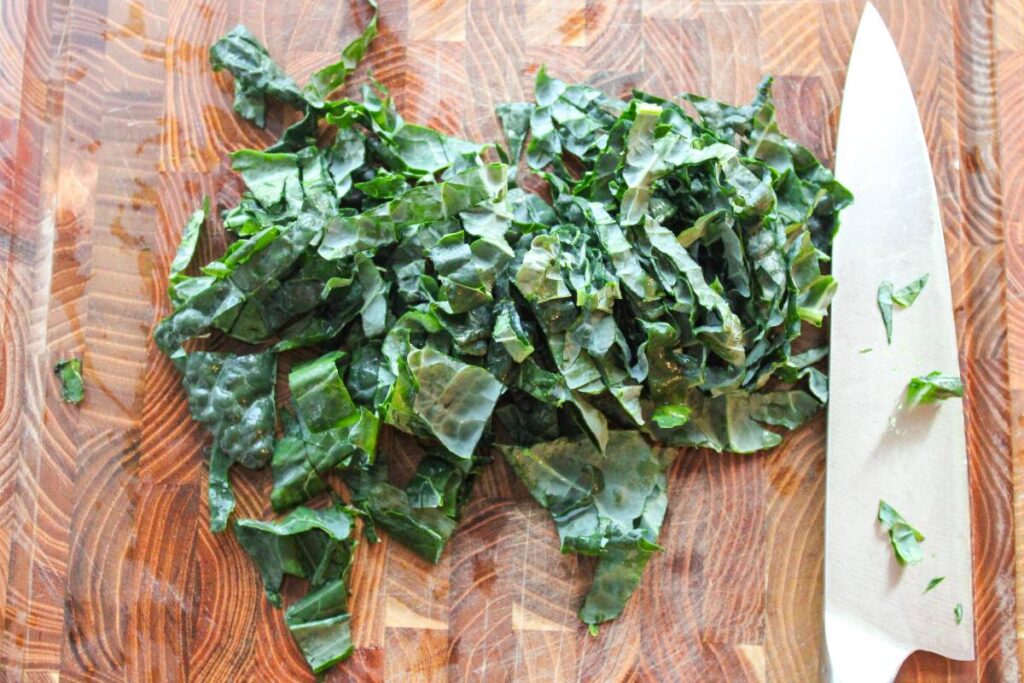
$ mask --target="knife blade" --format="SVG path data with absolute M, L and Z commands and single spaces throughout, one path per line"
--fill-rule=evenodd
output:
M 842 105 L 836 153 L 836 177 L 854 192 L 855 203 L 845 211 L 833 245 L 833 273 L 840 284 L 832 308 L 826 481 L 824 618 L 826 647 L 831 681 L 892 681 L 907 655 L 921 648 L 958 660 L 974 658 L 971 548 L 966 444 L 962 401 L 958 398 L 912 409 L 901 404 L 910 378 L 936 370 L 958 376 L 958 353 L 946 252 L 933 176 L 919 114 L 898 51 L 879 13 L 869 2 L 863 12 L 849 64 Z M 884 499 L 925 535 L 923 562 L 901 567 L 877 518 L 879 501 Z M 893 342 L 889 345 L 877 303 L 878 286 L 887 279 L 898 288 L 927 273 L 928 283 L 913 306 L 893 313 Z M 946 577 L 934 590 L 924 593 L 930 578 Z M 958 624 L 953 612 L 958 603 L 963 605 L 963 622 Z

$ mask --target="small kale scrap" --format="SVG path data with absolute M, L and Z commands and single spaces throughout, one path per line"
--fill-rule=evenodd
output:
M 370 80 L 352 97 L 333 97 L 369 49 L 377 32 L 376 3 L 369 2 L 373 16 L 336 62 L 316 72 L 303 87 L 287 74 L 251 32 L 239 25 L 211 47 L 211 65 L 232 74 L 236 112 L 262 128 L 269 108 L 283 103 L 299 115 L 266 149 L 238 149 L 229 155 L 243 192 L 235 207 L 203 205 L 189 217 L 169 272 L 170 313 L 153 330 L 156 344 L 182 374 L 191 415 L 211 432 L 208 493 L 211 529 L 225 530 L 235 509 L 229 469 L 271 467 L 273 521 L 236 519 L 234 533 L 263 576 L 268 599 L 278 607 L 285 574 L 308 580 L 309 593 L 285 609 L 285 622 L 312 669 L 318 674 L 352 653 L 347 597 L 356 518 L 372 542 L 381 531 L 432 563 L 440 561 L 478 474 L 496 449 L 554 520 L 564 550 L 598 557 L 596 574 L 578 616 L 592 630 L 621 613 L 654 555 L 668 502 L 666 470 L 678 446 L 748 454 L 774 447 L 821 409 L 828 399 L 828 379 L 820 368 L 828 348 L 809 343 L 804 332 L 822 324 L 837 285 L 827 270 L 832 238 L 851 195 L 812 154 L 778 130 L 769 77 L 761 83 L 752 103 L 739 107 L 688 94 L 682 103 L 638 91 L 621 100 L 585 84 L 567 84 L 540 68 L 533 101 L 498 105 L 506 147 L 473 142 L 404 120 L 385 86 Z M 223 254 L 201 267 L 192 264 L 206 225 L 218 220 L 232 240 Z M 408 483 L 392 480 L 395 440 L 423 452 Z M 909 306 L 925 284 L 924 278 L 886 296 L 896 305 Z M 287 400 L 276 405 L 277 361 L 287 368 Z M 332 497 L 343 481 L 350 507 Z M 202 345 L 212 335 L 220 338 L 210 351 Z
M 59 361 L 52 367 L 61 384 L 61 398 L 63 402 L 78 404 L 84 399 L 84 382 L 82 376 L 82 361 L 76 357 Z
M 906 403 L 908 407 L 933 403 L 939 400 L 963 396 L 963 386 L 959 377 L 945 374 L 939 371 L 933 371 L 925 375 L 912 378 L 907 387 Z
M 168 278 L 168 295 L 171 301 L 176 304 L 181 303 L 186 295 L 178 292 L 178 285 L 190 280 L 184 273 L 194 258 L 202 228 L 210 211 L 210 199 L 206 197 L 201 208 L 197 210 L 191 215 L 184 228 L 180 244 L 171 263 Z
M 903 308 L 908 308 L 915 302 L 929 279 L 929 274 L 926 274 L 897 290 L 892 283 L 886 280 L 882 282 L 878 289 L 877 298 L 877 304 L 882 317 L 888 343 L 892 344 L 893 330 L 893 313 L 894 305 Z
M 924 554 L 920 544 L 925 540 L 923 534 L 903 518 L 894 508 L 884 501 L 880 500 L 877 518 L 882 527 L 888 532 L 890 540 L 896 559 L 901 565 L 916 564 L 923 560 Z M 935 587 L 930 585 L 929 590 Z

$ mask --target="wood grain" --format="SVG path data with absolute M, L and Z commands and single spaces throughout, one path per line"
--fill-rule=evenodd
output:
M 202 429 L 190 422 L 177 376 L 151 343 L 150 328 L 166 311 L 165 274 L 185 218 L 207 193 L 221 206 L 236 201 L 240 188 L 224 157 L 232 148 L 267 145 L 289 117 L 272 110 L 267 132 L 252 128 L 231 112 L 231 79 L 209 71 L 206 47 L 237 22 L 245 22 L 299 81 L 329 60 L 369 17 L 363 3 L 154 0 L 6 0 L 0 3 L 0 621 L 0 677 L 5 680 L 136 681 L 311 680 L 276 611 L 265 602 L 256 572 L 232 538 L 208 533 Z M 747 458 L 688 451 L 673 465 L 663 546 L 623 616 L 592 639 L 573 615 L 594 567 L 589 560 L 559 555 L 552 524 L 501 462 L 482 476 L 446 557 L 432 567 L 393 542 L 360 546 L 353 581 L 355 656 L 329 680 L 595 680 L 810 681 L 820 669 L 824 421 L 819 417 L 770 454 Z M 900 681 L 1007 681 L 1019 679 L 1024 619 L 1015 598 L 1024 588 L 1024 514 L 1024 35 L 1021 0 L 895 0 L 878 3 L 898 43 L 920 106 L 943 211 L 966 384 L 972 492 L 978 661 L 960 664 L 918 653 L 905 664 Z M 775 73 L 782 126 L 824 158 L 831 160 L 843 81 L 862 0 L 381 0 L 381 34 L 356 80 L 371 72 L 391 89 L 407 119 L 482 140 L 498 136 L 493 104 L 531 96 L 533 76 L 541 64 L 568 80 L 582 80 L 621 95 L 638 86 L 666 94 L 695 90 L 733 101 L 747 100 L 762 72 Z M 69 353 L 84 357 L 88 398 L 77 409 L 61 403 L 50 365 Z M 268 476 L 236 476 L 240 514 L 268 516 Z M 225 244 L 215 231 L 201 244 L 201 258 L 212 258 Z

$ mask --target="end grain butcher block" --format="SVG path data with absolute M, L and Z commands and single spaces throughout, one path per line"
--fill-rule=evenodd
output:
M 233 114 L 230 77 L 210 72 L 207 46 L 238 22 L 245 23 L 299 82 L 331 60 L 369 17 L 361 2 L 164 0 L 7 0 L 0 5 L 0 374 L 3 390 L 0 418 L 0 674 L 6 680 L 311 680 L 310 675 L 244 552 L 231 537 L 208 532 L 203 429 L 190 420 L 176 373 L 156 349 L 149 332 L 165 310 L 165 277 L 183 223 L 205 193 L 219 205 L 236 203 L 241 187 L 225 156 L 233 148 L 267 146 L 283 122 L 276 110 L 264 133 Z M 591 637 L 573 613 L 587 587 L 592 563 L 559 554 L 554 526 L 501 461 L 480 478 L 455 537 L 436 567 L 394 543 L 360 544 L 351 589 L 355 656 L 330 674 L 330 680 L 593 680 L 812 681 L 820 668 L 825 419 L 821 415 L 769 453 L 751 457 L 686 451 L 670 471 L 670 505 L 657 554 L 622 617 Z M 831 158 L 844 74 L 862 4 L 859 0 L 631 0 L 381 0 L 380 36 L 367 59 L 369 70 L 393 92 L 405 119 L 478 140 L 498 139 L 495 103 L 528 98 L 537 68 L 622 95 L 634 86 L 660 93 L 694 91 L 731 101 L 748 101 L 762 73 L 774 73 L 782 128 L 827 161 Z M 1024 257 L 1021 119 L 1024 114 L 1024 12 L 1016 0 L 906 0 L 879 4 L 897 42 L 919 104 L 943 209 L 967 398 L 973 520 L 978 660 L 964 663 L 918 654 L 905 664 L 899 680 L 1009 681 L 1018 679 L 1011 440 L 1024 400 Z M 87 394 L 81 406 L 63 404 L 51 364 L 70 354 L 84 358 Z M 269 517 L 269 477 L 247 473 L 235 478 L 240 515 Z M 208 260 L 224 249 L 223 235 L 213 230 L 198 258 Z

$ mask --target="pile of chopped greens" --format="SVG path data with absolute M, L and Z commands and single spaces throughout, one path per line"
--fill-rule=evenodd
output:
M 620 614 L 654 552 L 668 502 L 666 472 L 677 445 L 744 453 L 774 447 L 827 400 L 827 378 L 815 366 L 828 351 L 800 341 L 806 323 L 819 327 L 837 285 L 825 270 L 838 212 L 852 197 L 808 150 L 784 136 L 776 125 L 770 78 L 763 81 L 752 104 L 735 107 L 690 94 L 675 102 L 638 91 L 622 101 L 586 85 L 568 85 L 539 69 L 535 102 L 509 103 L 498 108 L 508 147 L 470 142 L 403 120 L 384 87 L 371 81 L 356 99 L 326 99 L 356 66 L 376 32 L 376 17 L 336 63 L 317 72 L 304 88 L 286 75 L 249 31 L 239 26 L 212 46 L 212 66 L 234 75 L 236 112 L 261 127 L 270 100 L 298 109 L 301 117 L 267 150 L 241 149 L 230 156 L 246 188 L 238 205 L 220 209 L 221 225 L 235 238 L 222 257 L 186 275 L 210 209 L 204 205 L 189 221 L 168 282 L 172 313 L 155 328 L 156 342 L 182 373 L 191 413 L 213 436 L 209 474 L 211 527 L 225 530 L 234 507 L 229 469 L 271 467 L 273 510 L 288 513 L 281 521 L 235 520 L 233 532 L 257 565 L 274 605 L 285 573 L 308 580 L 309 593 L 285 611 L 286 623 L 314 671 L 322 671 L 351 653 L 346 588 L 358 517 L 370 541 L 382 531 L 433 563 L 443 555 L 476 475 L 499 451 L 554 520 L 564 550 L 598 557 L 595 579 L 579 615 L 591 629 Z M 379 434 L 388 429 L 409 434 L 426 452 L 405 488 L 394 485 Z M 254 347 L 248 354 L 195 350 L 193 340 L 215 332 Z M 275 398 L 278 357 L 302 350 L 288 362 L 288 401 Z

